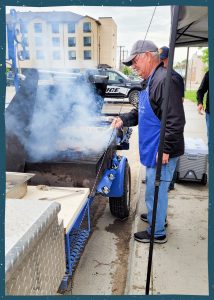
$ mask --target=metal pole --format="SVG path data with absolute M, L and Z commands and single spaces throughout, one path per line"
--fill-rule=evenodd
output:
M 172 9 L 173 13 L 172 17 L 171 32 L 170 42 L 169 59 L 168 63 L 167 72 L 166 83 L 163 98 L 164 99 L 163 104 L 163 110 L 161 122 L 160 140 L 158 150 L 158 159 L 156 171 L 155 187 L 154 200 L 152 217 L 151 234 L 148 262 L 147 272 L 146 291 L 146 295 L 149 295 L 150 284 L 151 272 L 153 252 L 154 238 L 155 227 L 157 207 L 158 201 L 158 195 L 160 183 L 161 170 L 162 166 L 163 147 L 164 143 L 165 130 L 167 114 L 167 110 L 169 101 L 169 92 L 171 81 L 171 74 L 173 65 L 174 53 L 175 44 L 176 38 L 177 28 L 179 12 L 179 6 L 173 6 Z
M 187 50 L 187 57 L 186 61 L 185 76 L 185 91 L 187 87 L 187 80 L 188 70 L 189 56 L 189 48 L 190 48 L 188 45 Z
M 126 47 L 124 46 L 118 46 L 120 50 L 118 51 L 120 51 L 119 54 L 119 70 L 121 70 L 121 56 L 122 48 Z

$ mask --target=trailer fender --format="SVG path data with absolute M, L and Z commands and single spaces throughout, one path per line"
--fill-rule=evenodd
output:
M 125 169 L 127 158 L 125 157 L 121 157 L 121 159 L 119 163 L 118 167 L 116 171 L 115 178 L 112 183 L 110 190 L 110 192 L 105 196 L 110 197 L 121 197 L 124 193 L 124 177 Z

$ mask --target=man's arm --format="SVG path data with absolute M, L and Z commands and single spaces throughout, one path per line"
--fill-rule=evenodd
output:
M 199 113 L 203 108 L 203 99 L 205 94 L 208 90 L 209 87 L 208 82 L 208 71 L 204 76 L 204 77 L 199 88 L 197 92 L 197 99 Z
M 123 126 L 129 127 L 132 126 L 136 126 L 138 123 L 138 111 L 137 109 L 133 109 L 128 113 L 126 113 L 122 114 L 114 119 L 112 123 L 112 127 L 117 128 L 121 128 Z
M 138 125 L 138 110 L 134 108 L 135 109 L 132 109 L 129 113 L 125 113 L 121 115 L 120 116 L 121 120 L 122 118 L 123 124 L 123 125 L 127 127 L 134 126 Z
M 167 154 L 172 155 L 176 152 L 178 155 L 182 155 L 183 147 L 182 148 L 183 138 L 183 134 L 185 122 L 185 117 L 182 98 L 183 94 L 183 83 L 179 77 L 173 76 L 172 79 L 169 97 L 169 103 L 168 107 L 166 125 L 165 134 L 164 147 L 163 152 Z

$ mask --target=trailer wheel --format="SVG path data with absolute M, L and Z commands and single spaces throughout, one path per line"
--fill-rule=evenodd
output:
M 130 206 L 131 186 L 131 177 L 130 168 L 128 163 L 126 160 L 126 164 L 124 174 L 124 192 L 123 196 L 119 197 L 109 197 L 109 202 L 111 214 L 116 217 L 120 219 L 123 219 L 128 217 L 129 216 Z
M 204 185 L 208 184 L 207 183 L 207 174 L 205 173 L 204 172 L 201 180 L 201 183 Z

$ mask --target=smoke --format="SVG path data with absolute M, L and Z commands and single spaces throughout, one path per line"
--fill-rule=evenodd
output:
M 107 148 L 111 138 L 114 139 L 113 129 L 107 125 L 97 126 L 97 120 L 99 116 L 103 102 L 103 98 L 96 93 L 91 83 L 81 76 L 77 75 L 77 78 L 61 77 L 44 80 L 39 80 L 34 106 L 30 108 L 28 114 L 31 116 L 29 125 L 27 129 L 28 132 L 27 137 L 19 127 L 24 127 L 23 120 L 17 124 L 14 123 L 16 119 L 12 118 L 11 124 L 15 131 L 15 133 L 23 144 L 26 150 L 28 158 L 32 161 L 39 161 L 50 160 L 59 157 L 60 152 L 70 149 L 70 154 L 80 151 L 86 155 L 103 151 Z

